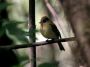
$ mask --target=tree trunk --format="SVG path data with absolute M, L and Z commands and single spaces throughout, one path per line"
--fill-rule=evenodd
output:
M 65 0 L 63 4 L 65 11 L 65 13 L 67 17 L 67 19 L 70 23 L 71 24 L 76 37 L 77 37 L 78 45 L 79 47 L 80 45 L 80 52 L 82 56 L 82 60 L 85 62 L 82 62 L 83 66 L 88 67 L 90 67 L 90 56 L 89 58 L 90 54 L 90 22 L 89 24 L 90 20 L 90 12 L 89 14 L 90 10 L 90 0 Z

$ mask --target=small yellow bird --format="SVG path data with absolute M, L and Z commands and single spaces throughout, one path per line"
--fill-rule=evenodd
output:
M 57 28 L 53 22 L 46 16 L 45 16 L 41 18 L 40 25 L 40 31 L 42 35 L 46 38 L 54 40 L 52 39 L 59 39 L 59 36 L 61 39 L 61 36 Z M 60 50 L 65 50 L 62 44 L 60 43 L 62 42 L 58 42 L 58 43 Z

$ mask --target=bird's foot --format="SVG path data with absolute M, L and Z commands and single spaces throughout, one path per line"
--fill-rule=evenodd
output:
M 47 39 L 46 42 L 51 43 L 54 41 L 51 39 Z

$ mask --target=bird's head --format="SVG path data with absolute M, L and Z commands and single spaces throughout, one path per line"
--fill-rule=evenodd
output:
M 47 16 L 43 16 L 45 17 L 42 17 L 40 23 L 42 23 L 40 24 L 45 23 L 50 20 Z

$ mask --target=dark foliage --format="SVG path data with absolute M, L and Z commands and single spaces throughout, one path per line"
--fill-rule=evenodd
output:
M 0 67 L 13 67 L 11 66 L 18 63 L 18 61 L 16 55 L 12 50 L 4 49 L 0 49 Z M 6 0 L 2 0 L 0 1 L 0 5 L 2 4 L 2 6 L 1 6 L 0 7 L 2 7 L 4 6 L 6 7 L 1 10 L 0 11 L 0 28 L 2 28 L 3 22 L 4 24 L 3 20 L 8 20 L 8 14 L 6 8 L 8 6 L 5 6 L 6 2 L 4 1 Z M 4 45 L 2 46 L 11 45 L 13 41 L 6 35 L 5 30 L 4 32 L 1 30 L 3 32 L 1 36 L 0 37 L 0 46 L 1 46 Z M 5 5 L 3 5 L 3 4 L 4 4 Z M 1 32 L 0 31 L 0 33 L 1 33 Z

